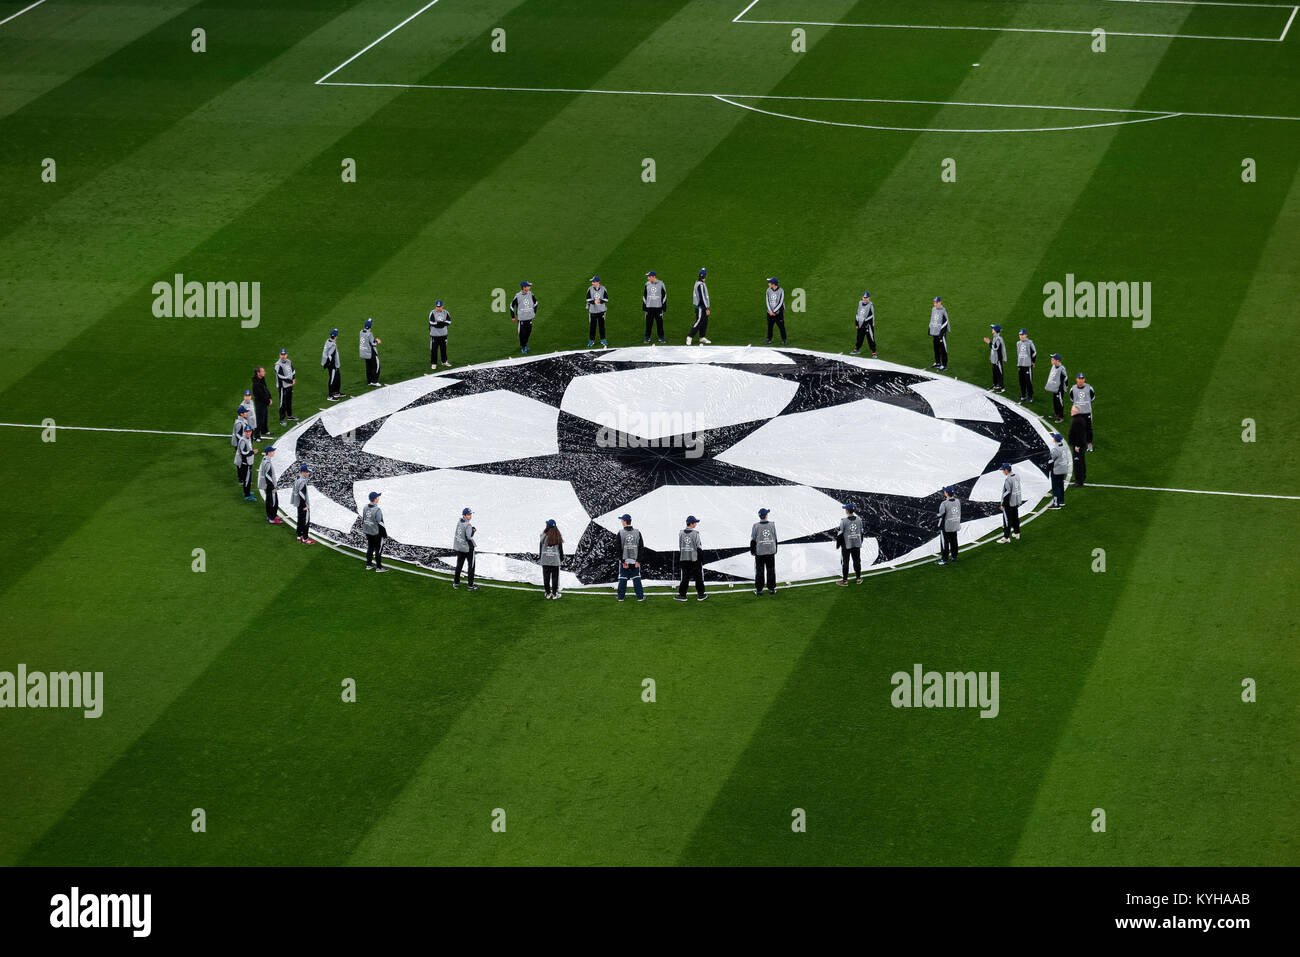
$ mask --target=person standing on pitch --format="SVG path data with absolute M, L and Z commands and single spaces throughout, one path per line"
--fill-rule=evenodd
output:
M 586 306 L 589 318 L 589 338 L 588 347 L 594 347 L 598 331 L 601 347 L 607 346 L 606 319 L 608 295 L 598 275 L 593 275 L 586 296 Z
M 849 564 L 852 558 L 855 574 L 855 583 L 861 583 L 861 548 L 863 541 L 863 524 L 861 519 L 855 512 L 855 506 L 851 503 L 845 503 L 842 507 L 846 514 L 841 520 L 835 541 L 841 550 L 842 577 L 837 584 L 844 586 L 848 585 L 847 577 Z
M 447 354 L 448 328 L 452 320 L 449 313 L 444 307 L 443 300 L 438 299 L 429 314 L 430 355 L 431 369 L 438 369 L 439 355 L 445 367 L 451 367 Z
M 1004 379 L 1004 365 L 1007 359 L 1007 354 L 1004 341 L 1000 334 L 1002 327 L 998 324 L 991 324 L 990 328 L 993 333 L 993 338 L 984 337 L 983 342 L 990 345 L 990 361 L 992 369 L 992 386 L 990 390 L 999 394 L 1005 392 Z
M 700 345 L 711 344 L 711 340 L 706 338 L 707 327 L 710 314 L 710 302 L 708 289 L 705 281 L 707 274 L 707 268 L 701 268 L 693 288 L 692 299 L 695 312 L 695 319 L 689 334 L 686 339 L 686 344 L 691 346 L 693 338 L 698 337 Z
M 1070 389 L 1070 397 L 1073 405 L 1078 411 L 1072 413 L 1077 418 L 1081 417 L 1086 426 L 1086 452 L 1093 452 L 1093 404 L 1095 397 L 1095 390 L 1087 383 L 1084 373 L 1077 373 L 1076 378 L 1076 384 Z
M 299 471 L 299 475 L 293 484 L 291 492 L 291 504 L 296 507 L 296 520 L 297 542 L 309 545 L 315 542 L 309 538 L 309 491 L 308 487 L 311 470 L 307 464 L 301 464 Z
M 1062 437 L 1059 433 L 1053 433 L 1054 444 L 1051 449 L 1051 483 L 1053 500 L 1048 509 L 1058 509 L 1065 506 L 1065 477 L 1068 470 L 1068 460 Z
M 1020 392 L 1020 402 L 1032 402 L 1034 398 L 1034 391 L 1032 379 L 1032 371 L 1036 363 L 1036 348 L 1032 340 L 1028 338 L 1027 330 L 1023 328 L 1018 331 L 1018 340 L 1016 344 L 1017 354 L 1017 363 Z
M 645 332 L 644 343 L 649 344 L 651 340 L 652 329 L 657 331 L 658 343 L 665 343 L 663 318 L 666 307 L 666 285 L 657 276 L 656 271 L 652 270 L 646 274 L 646 281 L 643 292 L 643 310 L 645 314 Z
M 874 328 L 874 306 L 871 300 L 869 291 L 864 291 L 858 304 L 855 319 L 857 330 L 855 348 L 849 353 L 857 356 L 861 351 L 864 340 L 868 341 L 873 359 L 877 356 Z
M 361 518 L 364 533 L 367 539 L 366 570 L 375 569 L 377 573 L 383 573 L 387 571 L 382 562 L 383 539 L 387 536 L 382 510 L 378 503 L 381 493 L 372 490 L 368 495 L 368 503 L 363 509 Z
M 367 385 L 375 388 L 381 385 L 379 380 L 380 372 L 380 361 L 377 347 L 382 343 L 372 333 L 373 319 L 367 318 L 359 335 L 359 357 L 365 360 Z
M 252 383 L 252 391 L 256 420 L 254 426 L 254 441 L 274 437 L 269 431 L 269 407 L 273 398 L 265 377 L 265 368 L 260 366 L 254 369 Z
M 246 429 L 249 428 L 249 411 L 246 406 L 240 405 L 236 411 L 236 418 L 234 421 L 231 433 L 231 447 L 237 449 Z
M 679 534 L 679 545 L 680 581 L 675 599 L 683 602 L 687 601 L 686 594 L 689 582 L 694 581 L 698 601 L 706 600 L 707 596 L 704 582 L 702 564 L 702 541 L 696 526 L 700 520 L 691 515 L 686 518 L 685 527 Z
M 471 591 L 478 590 L 478 586 L 474 583 L 475 569 L 475 539 L 476 529 L 472 524 L 472 510 L 467 507 L 462 510 L 462 515 L 454 530 L 453 549 L 456 555 L 456 561 L 452 587 L 458 589 L 463 566 L 468 565 L 467 590 Z
M 1003 522 L 1003 536 L 996 542 L 1007 543 L 1013 538 L 1018 540 L 1020 536 L 1020 527 L 1018 509 L 1022 502 L 1020 477 L 1013 472 L 1010 463 L 1002 463 L 1001 470 L 1004 475 L 1004 483 L 1002 491 L 1001 506 Z
M 285 426 L 288 421 L 299 421 L 293 414 L 292 401 L 293 388 L 296 383 L 296 371 L 288 356 L 287 349 L 281 349 L 278 360 L 273 368 L 276 374 L 279 394 L 279 410 L 280 426 Z
M 1089 426 L 1077 405 L 1072 405 L 1071 410 L 1072 419 L 1068 434 L 1068 443 L 1071 448 L 1074 471 L 1074 486 L 1080 488 L 1084 486 L 1086 478 L 1086 455 L 1089 432 Z
M 263 453 L 264 458 L 258 473 L 258 484 L 263 492 L 265 501 L 266 518 L 267 524 L 284 524 L 278 515 L 278 495 L 275 485 L 275 480 L 272 462 L 276 449 L 272 444 L 264 448 Z
M 542 570 L 544 597 L 548 599 L 557 599 L 561 597 L 559 582 L 561 564 L 564 560 L 563 539 L 555 519 L 548 519 L 539 539 L 539 560 Z
M 943 489 L 943 498 L 940 503 L 938 513 L 941 544 L 941 558 L 935 563 L 941 565 L 955 563 L 957 559 L 958 545 L 958 534 L 961 523 L 961 505 L 955 494 L 955 487 L 948 486 Z
M 256 429 L 256 414 L 252 390 L 245 389 L 241 401 L 241 406 L 247 411 L 247 425 L 252 428 Z
M 769 594 L 775 595 L 776 591 L 775 560 L 778 549 L 777 531 L 773 522 L 768 519 L 771 510 L 765 507 L 758 510 L 759 521 L 752 526 L 751 533 L 750 552 L 755 558 L 755 596 L 761 595 L 765 586 Z
M 321 360 L 321 367 L 327 371 L 328 381 L 328 387 L 327 397 L 329 401 L 337 401 L 345 395 L 341 391 L 341 359 L 337 345 L 338 329 L 333 329 L 324 345 Z
M 244 497 L 245 501 L 255 501 L 256 497 L 251 493 L 252 474 L 256 451 L 252 443 L 253 431 L 247 425 L 236 449 L 234 461 L 238 471 L 239 480 L 243 488 Z
M 767 335 L 765 344 L 771 344 L 773 335 L 774 327 L 779 328 L 783 347 L 787 345 L 787 336 L 784 318 L 785 312 L 785 299 L 784 290 L 780 288 L 779 280 L 774 276 L 767 279 L 768 288 L 765 294 L 765 302 L 767 317 Z
M 1046 386 L 1047 391 L 1053 395 L 1053 420 L 1058 423 L 1063 421 L 1066 394 L 1069 383 L 1068 375 L 1060 354 L 1051 354 L 1051 366 Z
M 935 361 L 931 366 L 941 371 L 946 370 L 948 359 L 948 353 L 946 345 L 946 338 L 950 328 L 949 318 L 940 296 L 934 296 L 929 322 L 929 333 L 933 342 L 934 357 Z
M 538 300 L 532 292 L 532 285 L 530 281 L 520 281 L 520 292 L 514 296 L 510 305 L 510 317 L 518 326 L 518 336 L 522 354 L 528 354 L 533 321 L 535 320 L 539 306 Z
M 620 556 L 619 575 L 617 589 L 617 601 L 624 602 L 628 580 L 632 581 L 638 603 L 645 600 L 640 568 L 643 540 L 640 531 L 633 528 L 630 514 L 625 514 L 619 517 L 623 525 L 618 534 L 618 544 Z

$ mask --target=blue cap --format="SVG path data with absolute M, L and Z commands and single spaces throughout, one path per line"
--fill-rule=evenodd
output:
M 699 278 L 704 278 L 707 274 L 707 268 L 701 267 L 698 273 Z
M 464 507 L 462 511 L 462 516 L 471 515 L 472 513 L 472 509 L 468 507 Z
M 276 447 L 273 445 L 269 445 L 264 447 L 263 452 L 264 454 L 269 453 L 276 451 Z
M 943 491 L 948 494 L 955 494 L 955 487 L 951 485 L 944 487 Z
M 437 307 L 442 307 L 444 303 L 445 302 L 441 299 L 437 299 L 435 303 L 436 308 Z
M 373 502 L 379 498 L 381 493 L 373 491 L 368 494 L 368 501 Z
M 999 333 L 1001 332 L 1001 328 L 1000 324 L 991 324 L 990 327 L 994 332 Z
M 779 280 L 774 276 L 767 279 L 767 283 L 772 284 L 779 285 Z
M 590 282 L 600 282 L 600 275 L 593 275 L 589 281 Z
M 855 507 L 853 503 L 849 502 L 847 503 L 842 503 L 842 509 L 846 511 L 854 511 Z
M 1021 328 L 1018 332 L 1019 335 L 1027 335 L 1027 329 L 1023 328 Z
M 693 515 L 688 515 L 685 524 L 690 525 L 699 523 L 699 519 Z
M 657 277 L 657 274 L 655 270 L 651 270 L 644 274 L 648 277 Z
M 625 513 L 619 517 L 621 521 L 631 523 L 632 519 L 631 515 Z
M 1060 361 L 1062 357 L 1059 353 L 1054 353 L 1050 355 L 1050 358 Z
M 365 320 L 364 327 L 367 328 L 371 328 L 373 321 L 372 317 Z
M 556 527 L 557 524 L 555 519 L 547 519 L 545 524 L 547 528 Z
M 520 282 L 520 289 L 529 287 L 533 284 L 529 281 L 525 280 Z
M 941 303 L 942 302 L 942 298 L 941 297 L 937 295 L 933 297 L 933 302 L 937 303 Z
M 283 356 L 287 355 L 287 349 L 282 348 L 279 353 L 282 357 Z
M 770 513 L 770 509 L 763 507 L 758 510 L 759 517 L 764 517 Z
M 242 406 L 237 407 L 236 414 L 241 415 L 247 414 L 249 411 L 246 407 L 241 405 Z
M 1000 468 L 1004 471 L 1011 471 L 1012 467 L 1010 463 L 1003 462 Z
M 244 389 L 244 395 L 246 396 L 250 396 L 252 395 L 251 390 L 246 389 L 245 391 Z
M 1076 374 L 1076 379 L 1085 379 L 1086 377 L 1084 373 L 1080 372 Z
M 246 426 L 243 430 L 243 434 L 250 434 L 253 432 L 253 428 L 250 426 Z
M 336 338 L 340 331 L 336 328 L 330 332 L 330 338 Z
M 862 298 L 870 298 L 870 292 L 865 290 L 862 294 Z
M 1052 436 L 1057 443 L 1061 443 L 1063 440 L 1063 436 L 1059 433 L 1053 433 Z
M 311 472 L 311 468 L 305 463 L 300 466 L 299 473 L 307 473 Z

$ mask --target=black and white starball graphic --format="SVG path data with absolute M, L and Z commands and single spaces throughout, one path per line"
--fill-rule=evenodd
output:
M 617 580 L 619 516 L 629 512 L 644 538 L 643 578 L 649 583 L 677 581 L 677 537 L 689 513 L 699 517 L 707 581 L 752 581 L 751 530 L 759 508 L 769 508 L 779 536 L 778 581 L 806 582 L 840 577 L 834 536 L 846 502 L 854 503 L 865 524 L 864 567 L 896 567 L 938 554 L 937 510 L 944 486 L 954 485 L 963 505 L 961 543 L 974 542 L 1000 527 L 1001 462 L 1010 462 L 1021 479 L 1025 515 L 1048 497 L 1050 433 L 1031 413 L 970 383 L 877 360 L 783 348 L 662 346 L 560 353 L 467 366 L 380 388 L 341 403 L 300 424 L 276 443 L 276 484 L 287 491 L 303 462 L 311 465 L 311 523 L 314 536 L 364 551 L 359 515 L 371 491 L 381 492 L 389 556 L 443 571 L 454 563 L 453 532 L 463 507 L 474 509 L 480 578 L 539 584 L 538 539 L 548 519 L 555 519 L 566 542 L 562 587 L 606 586 Z

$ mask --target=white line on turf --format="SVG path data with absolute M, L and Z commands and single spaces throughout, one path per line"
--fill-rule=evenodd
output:
M 331 70 L 315 82 L 321 83 L 374 47 L 401 28 L 438 3 L 440 0 L 430 0 L 430 2 L 405 19 Z
M 1255 493 L 1213 490 L 1199 490 L 1176 488 L 1150 487 L 1113 484 L 1094 483 L 1088 482 L 1085 487 L 1094 488 L 1108 488 L 1180 493 L 1240 497 L 1292 500 L 1300 500 L 1300 495 L 1290 495 Z
M 7 23 L 21 15 L 39 6 L 45 2 L 45 0 L 37 0 L 35 2 L 0 21 L 0 25 Z
M 1300 7 L 1293 7 L 1291 14 L 1287 22 L 1279 39 L 1280 42 L 1285 39 L 1296 16 L 1297 11 L 1300 11 Z
M 136 429 L 53 425 L 0 422 L 0 427 L 39 429 L 52 428 L 57 432 L 68 431 L 82 431 L 184 436 L 230 438 L 229 433 L 213 433 Z

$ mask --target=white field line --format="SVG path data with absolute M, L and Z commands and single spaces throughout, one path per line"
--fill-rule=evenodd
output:
M 70 431 L 79 431 L 121 433 L 205 437 L 230 438 L 230 433 L 211 433 L 117 428 L 53 425 L 0 422 L 0 427 L 39 429 L 52 428 L 55 432 Z
M 759 25 L 850 27 L 877 29 L 898 29 L 1001 32 L 1067 35 L 1092 35 L 1092 29 L 1067 29 L 984 26 L 935 25 L 884 23 L 850 23 L 831 21 L 742 19 L 760 0 L 754 0 L 731 22 Z M 1107 35 L 1141 38 L 1187 39 L 1255 42 L 1283 42 L 1299 7 L 1289 4 L 1259 3 L 1231 3 L 1220 0 L 1106 0 L 1106 2 L 1157 3 L 1191 6 L 1214 6 L 1267 8 L 1291 11 L 1290 18 L 1279 37 L 1260 37 L 1178 34 L 1108 30 Z
M 315 82 L 320 85 L 331 76 L 364 54 L 411 21 L 438 3 L 440 0 L 430 0 L 430 2 L 405 19 L 331 70 Z
M 1198 490 L 1175 488 L 1152 487 L 1096 483 L 1088 482 L 1085 487 L 1096 488 L 1108 488 L 1209 495 L 1239 497 L 1292 500 L 1300 500 L 1300 495 L 1290 495 L 1255 493 L 1248 493 L 1232 491 L 1208 490 Z
M 0 25 L 10 22 L 23 14 L 39 6 L 45 2 L 45 0 L 37 0 L 35 2 L 0 21 Z

